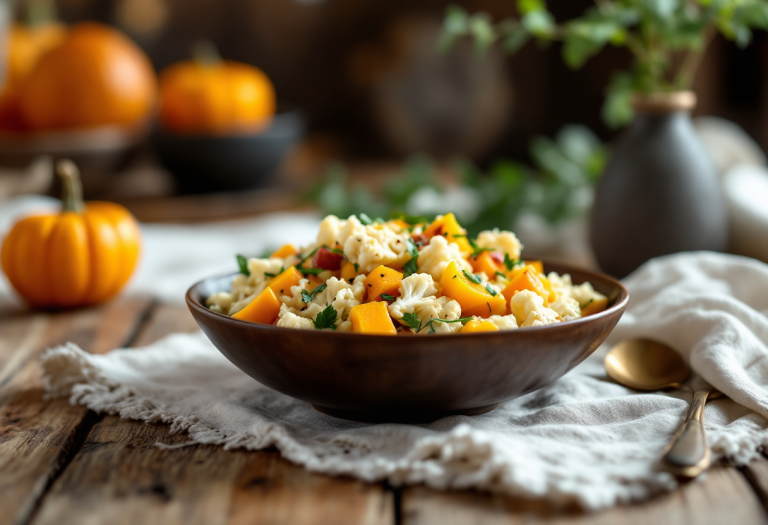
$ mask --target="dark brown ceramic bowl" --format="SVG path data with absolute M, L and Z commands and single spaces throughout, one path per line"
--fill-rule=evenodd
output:
M 418 336 L 383 336 L 289 329 L 240 321 L 211 311 L 204 306 L 206 297 L 214 293 L 229 290 L 233 275 L 207 279 L 191 287 L 185 297 L 191 313 L 210 340 L 236 366 L 261 383 L 282 393 L 313 404 L 320 411 L 346 419 L 377 421 L 427 421 L 451 414 L 478 414 L 490 410 L 501 402 L 529 393 L 553 383 L 580 363 L 600 345 L 618 322 L 628 302 L 628 292 L 622 284 L 607 276 L 545 261 L 545 270 L 570 274 L 576 284 L 588 281 L 609 299 L 609 308 L 598 314 L 549 326 L 488 333 Z

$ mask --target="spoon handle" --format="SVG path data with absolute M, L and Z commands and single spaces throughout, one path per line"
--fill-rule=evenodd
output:
M 667 448 L 662 459 L 667 469 L 675 475 L 692 478 L 696 477 L 708 468 L 710 464 L 710 453 L 705 434 L 703 423 L 704 408 L 710 391 L 706 390 L 695 391 L 694 397 L 683 424 L 676 433 L 673 440 Z

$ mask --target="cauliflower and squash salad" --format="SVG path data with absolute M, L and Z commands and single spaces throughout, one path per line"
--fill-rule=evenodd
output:
M 302 249 L 286 244 L 267 258 L 238 259 L 241 273 L 234 278 L 230 292 L 217 293 L 207 299 L 207 306 L 213 311 L 246 321 L 306 330 L 331 330 L 369 334 L 415 334 L 419 335 L 497 331 L 554 324 L 605 310 L 608 300 L 588 283 L 574 285 L 569 275 L 544 274 L 542 262 L 520 260 L 522 245 L 512 232 L 495 229 L 481 232 L 476 239 L 470 239 L 452 213 L 437 217 L 432 223 L 403 219 L 374 221 L 363 215 L 341 219 L 328 215 L 321 223 L 315 243 Z

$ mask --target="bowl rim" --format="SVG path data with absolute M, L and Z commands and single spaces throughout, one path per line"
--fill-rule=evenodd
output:
M 469 333 L 465 334 L 457 333 L 430 334 L 429 340 L 438 339 L 453 338 L 457 336 L 483 338 L 497 337 L 501 334 L 512 338 L 517 334 L 550 333 L 556 330 L 569 330 L 573 327 L 587 324 L 622 312 L 627 306 L 630 294 L 626 287 L 618 280 L 608 275 L 557 261 L 542 258 L 544 265 L 552 265 L 565 269 L 563 273 L 578 272 L 586 275 L 589 283 L 591 277 L 596 277 L 600 280 L 607 281 L 617 289 L 619 293 L 615 303 L 601 312 L 584 317 L 538 327 L 526 327 L 513 330 Z M 243 328 L 247 326 L 259 330 L 282 332 L 290 331 L 294 333 L 296 329 L 256 323 L 237 319 L 211 310 L 201 303 L 194 297 L 199 287 L 208 282 L 236 276 L 240 272 L 229 272 L 200 280 L 191 286 L 187 291 L 185 295 L 186 302 L 190 310 L 198 312 L 202 315 L 209 316 L 217 321 Z M 332 330 L 312 330 L 313 336 L 330 338 L 339 337 L 350 339 L 360 339 L 369 341 L 373 338 L 384 338 L 390 341 L 393 335 L 377 334 L 362 334 L 351 332 L 339 332 Z

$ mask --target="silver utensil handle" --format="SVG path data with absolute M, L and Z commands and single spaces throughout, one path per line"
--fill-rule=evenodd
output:
M 684 422 L 673 438 L 673 440 L 667 448 L 662 459 L 666 468 L 675 475 L 692 478 L 698 476 L 710 466 L 710 452 L 706 438 L 703 423 L 704 409 L 710 391 L 701 390 L 695 392 L 694 397 Z

